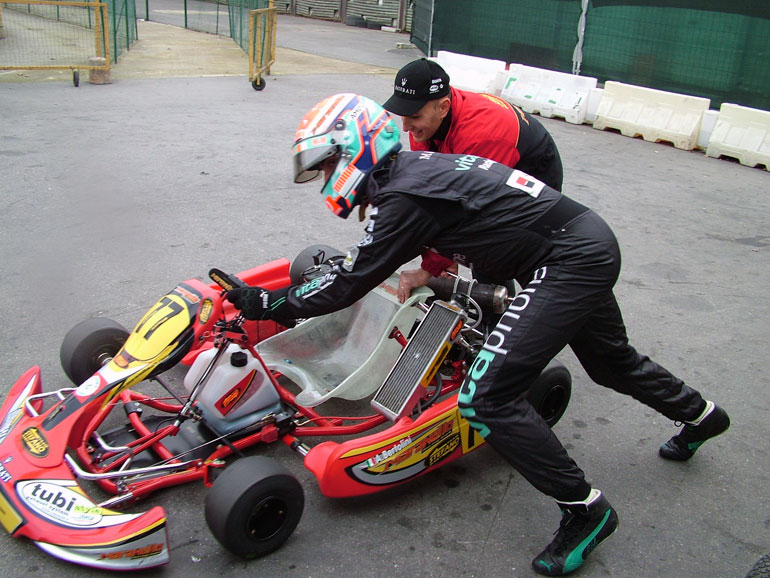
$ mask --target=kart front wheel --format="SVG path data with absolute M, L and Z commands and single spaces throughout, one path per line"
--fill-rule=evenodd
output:
M 556 424 L 566 411 L 571 395 L 571 375 L 566 367 L 555 359 L 544 369 L 528 391 L 527 398 L 530 403 L 552 428 Z
M 60 359 L 63 370 L 69 379 L 76 385 L 80 385 L 111 359 L 118 352 L 125 342 L 129 333 L 122 325 L 108 318 L 93 318 L 82 321 L 75 326 L 65 335 L 60 348 Z
M 298 524 L 304 508 L 304 494 L 301 484 L 286 468 L 271 458 L 259 455 L 240 459 L 226 468 L 213 484 L 205 499 L 205 517 L 210 530 L 216 539 L 230 552 L 244 558 L 256 558 L 270 553 L 282 546 L 291 535 Z

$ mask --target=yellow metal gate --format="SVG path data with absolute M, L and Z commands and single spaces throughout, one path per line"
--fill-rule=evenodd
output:
M 275 61 L 276 42 L 277 8 L 273 7 L 271 0 L 270 7 L 250 11 L 249 32 L 249 78 L 255 90 L 262 90 L 265 86 L 265 81 L 262 77 L 263 72 L 269 74 L 270 67 Z
M 90 70 L 109 71 L 110 65 L 107 4 L 97 2 L 55 1 L 45 0 L 3 0 L 0 4 L 0 70 L 43 70 L 72 69 L 74 85 L 79 85 L 79 70 Z

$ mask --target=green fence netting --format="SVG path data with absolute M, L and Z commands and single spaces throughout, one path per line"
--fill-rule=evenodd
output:
M 271 0 L 137 0 L 140 6 L 139 11 L 141 16 L 148 20 L 182 27 L 192 30 L 231 37 L 247 54 L 249 45 L 249 15 L 252 10 L 268 8 Z
M 52 62 L 72 48 L 76 44 L 75 36 L 50 28 L 48 24 L 58 23 L 67 24 L 87 30 L 93 30 L 97 25 L 95 11 L 85 3 L 81 6 L 68 5 L 67 1 L 59 3 L 55 0 L 41 4 L 30 3 L 22 5 L 3 3 L 7 10 L 37 18 L 39 23 L 27 26 L 27 32 L 37 32 L 34 38 L 30 38 L 29 48 L 23 47 L 16 51 L 20 61 L 33 57 L 36 50 L 43 47 L 39 44 L 45 41 Z M 137 37 L 136 15 L 134 0 L 102 0 L 107 7 L 108 19 L 108 30 L 99 30 L 102 37 L 106 34 L 108 38 L 102 38 L 101 43 L 109 42 L 109 54 L 112 62 L 116 62 L 119 55 L 130 48 Z M 10 46 L 3 46 L 4 56 L 9 56 Z M 0 57 L 0 66 L 8 63 L 5 58 Z M 106 50 L 102 49 L 99 53 L 104 54 Z
M 119 55 L 128 50 L 137 39 L 136 8 L 135 0 L 101 0 L 108 5 L 108 17 L 110 32 L 110 54 L 113 62 L 117 62 Z
M 767 0 L 492 0 L 470 2 L 463 0 L 429 0 L 416 3 L 413 41 L 430 54 L 444 50 L 566 72 L 576 72 L 597 78 L 601 82 L 611 80 L 710 98 L 715 109 L 724 101 L 762 109 L 770 109 L 770 4 Z M 432 24 L 429 32 L 417 29 L 418 9 L 422 20 L 429 17 Z
M 268 8 L 270 5 L 270 0 L 229 0 L 229 9 L 230 35 L 246 54 L 250 54 L 249 47 L 251 40 L 249 36 L 249 28 L 250 14 L 252 10 Z

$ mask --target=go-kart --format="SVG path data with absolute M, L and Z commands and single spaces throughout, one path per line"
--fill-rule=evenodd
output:
M 311 290 L 322 274 L 337 266 L 339 251 L 317 244 L 300 253 L 293 262 L 282 258 L 233 276 L 212 268 L 210 283 L 195 279 L 185 280 L 161 298 L 129 332 L 117 322 L 102 318 L 85 320 L 66 333 L 60 352 L 63 370 L 74 386 L 43 392 L 39 367 L 32 367 L 13 385 L 0 411 L 0 522 L 12 537 L 24 537 L 59 559 L 102 569 L 127 570 L 157 566 L 170 561 L 165 511 L 157 506 L 143 513 L 127 513 L 124 508 L 160 489 L 200 479 L 208 488 L 204 513 L 211 532 L 226 549 L 245 558 L 261 557 L 280 547 L 293 534 L 304 509 L 304 490 L 294 475 L 273 457 L 242 454 L 256 444 L 281 441 L 301 455 L 325 497 L 349 497 L 381 491 L 425 474 L 483 445 L 483 439 L 459 414 L 456 395 L 483 344 L 489 318 L 502 313 L 512 299 L 504 287 L 481 285 L 458 277 L 439 279 L 401 304 L 396 297 L 398 278 L 395 274 L 349 308 L 288 327 L 272 321 L 248 321 L 223 297 L 226 290 L 247 284 L 273 289 L 295 284 Z M 528 399 L 552 426 L 564 414 L 571 393 L 571 377 L 565 366 L 553 361 L 528 391 Z M 363 409 L 352 415 L 335 415 L 323 410 L 341 399 Z M 163 373 L 184 368 L 183 388 L 170 385 Z M 138 392 L 138 384 L 158 390 L 160 394 Z M 109 496 L 98 502 L 88 488 Z

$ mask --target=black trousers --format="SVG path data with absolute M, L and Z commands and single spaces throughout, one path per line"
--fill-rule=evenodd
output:
M 629 343 L 621 313 L 612 290 L 620 269 L 620 254 L 616 239 L 607 224 L 595 213 L 588 211 L 567 224 L 552 238 L 554 250 L 550 258 L 535 272 L 504 313 L 474 363 L 459 395 L 460 412 L 479 431 L 486 441 L 507 459 L 535 488 L 559 501 L 584 500 L 590 489 L 583 472 L 570 457 L 554 433 L 526 400 L 526 391 L 549 362 L 568 344 L 593 381 L 631 396 L 673 420 L 685 421 L 697 418 L 705 406 L 702 396 L 655 362 L 637 352 Z

